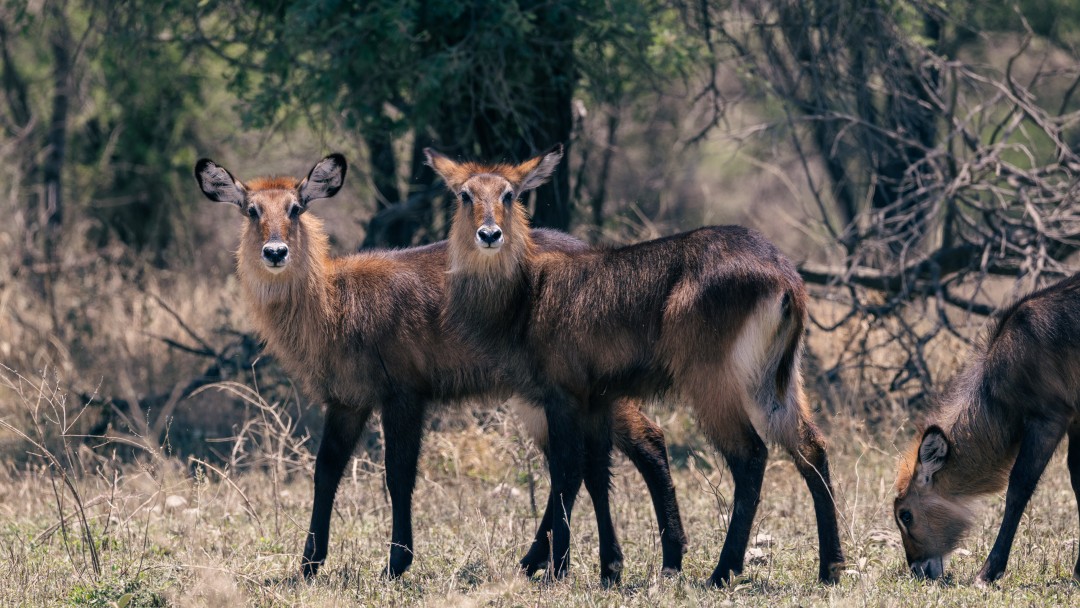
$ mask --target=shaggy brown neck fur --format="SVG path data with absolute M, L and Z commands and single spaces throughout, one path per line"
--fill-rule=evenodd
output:
M 936 482 L 942 490 L 953 494 L 975 496 L 999 492 L 1005 487 L 1018 448 L 1001 433 L 1002 423 L 993 419 L 985 408 L 965 408 L 950 428 L 944 427 L 952 446 L 948 462 L 936 476 Z
M 530 262 L 537 249 L 532 237 L 526 213 L 522 205 L 516 202 L 508 225 L 504 227 L 505 240 L 504 250 L 494 254 L 487 254 L 479 250 L 473 242 L 473 231 L 467 222 L 454 221 L 449 236 L 448 296 L 456 303 L 468 302 L 468 306 L 455 306 L 450 308 L 455 312 L 467 309 L 474 315 L 483 315 L 490 311 L 494 313 L 493 318 L 503 318 L 507 304 L 520 293 L 525 283 Z
M 931 415 L 926 423 L 939 426 L 945 433 L 950 445 L 949 455 L 944 465 L 934 476 L 934 484 L 941 492 L 955 496 L 977 496 L 1001 491 L 1005 487 L 1018 447 L 1009 430 L 1015 427 L 1015 421 L 1005 420 L 1008 410 L 988 402 L 989 380 L 981 373 L 985 366 L 982 355 L 971 361 L 954 381 L 937 412 Z M 906 458 L 905 475 L 909 483 L 918 459 L 919 442 L 917 439 Z

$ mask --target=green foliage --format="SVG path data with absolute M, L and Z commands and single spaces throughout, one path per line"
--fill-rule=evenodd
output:
M 197 110 L 201 101 L 201 62 L 193 49 L 184 47 L 168 38 L 171 13 L 147 10 L 140 2 L 107 3 L 108 24 L 100 41 L 95 68 L 100 71 L 101 87 L 96 91 L 98 112 L 86 123 L 84 137 L 78 138 L 84 160 L 98 172 L 102 166 L 111 170 L 97 176 L 93 199 L 118 200 L 119 204 L 94 208 L 92 214 L 103 221 L 109 232 L 137 248 L 160 252 L 170 242 L 176 215 L 176 203 L 189 199 L 184 193 L 188 185 L 187 175 L 194 160 L 192 150 L 198 136 Z
M 1025 31 L 1024 21 L 1030 27 L 1032 32 L 1064 46 L 1074 46 L 1080 43 L 1080 4 L 1074 0 L 1019 0 L 1006 3 L 984 2 L 970 2 L 968 7 L 972 20 L 971 27 L 975 30 L 1018 32 Z
M 178 201 L 186 200 L 178 177 L 188 172 L 197 138 L 197 118 L 202 82 L 196 50 L 171 38 L 171 28 L 183 3 L 148 3 L 137 0 L 106 2 L 99 0 L 75 0 L 65 3 L 7 8 L 1 16 L 7 60 L 0 120 L 10 136 L 24 139 L 19 149 L 28 192 L 32 193 L 44 172 L 52 129 L 62 129 L 67 144 L 62 174 L 64 198 L 77 212 L 76 218 L 88 217 L 96 222 L 96 243 L 103 244 L 115 236 L 135 248 L 159 251 L 170 243 Z M 58 122 L 55 102 L 65 94 L 71 111 Z M 62 55 L 71 66 L 67 74 L 60 73 Z M 67 82 L 66 93 L 57 82 Z
M 343 3 L 326 0 L 311 2 L 290 1 L 255 6 L 229 1 L 213 3 L 203 19 L 213 25 L 217 40 L 244 40 L 245 49 L 232 56 L 258 62 L 258 77 L 240 68 L 232 73 L 230 87 L 246 103 L 243 114 L 247 125 L 259 128 L 288 115 L 303 114 L 324 125 L 340 115 L 348 129 L 358 131 L 368 144 L 376 186 L 390 202 L 398 200 L 397 185 L 403 165 L 407 183 L 430 182 L 431 174 L 421 168 L 419 146 L 435 143 L 449 153 L 491 158 L 521 158 L 555 142 L 569 140 L 573 123 L 571 104 L 575 95 L 604 104 L 624 104 L 647 95 L 657 95 L 671 80 L 688 78 L 701 58 L 702 39 L 691 31 L 693 19 L 678 9 L 679 3 L 632 0 L 609 2 L 581 0 L 507 2 L 447 0 L 422 3 L 381 0 L 364 3 Z M 568 206 L 568 176 L 566 170 L 556 175 L 556 205 Z M 407 164 L 397 161 L 394 145 L 410 135 L 414 146 Z M 565 228 L 566 214 L 549 219 Z
M 250 22 L 266 27 L 266 31 L 235 30 L 262 54 L 261 66 L 269 77 L 254 86 L 247 77 L 237 74 L 232 85 L 258 110 L 247 117 L 255 124 L 295 103 L 316 105 L 328 111 L 346 110 L 360 125 L 384 124 L 387 103 L 399 112 L 392 120 L 396 128 L 437 124 L 445 108 L 471 105 L 476 113 L 502 111 L 528 123 L 539 91 L 528 88 L 542 77 L 559 78 L 563 67 L 551 65 L 551 58 L 572 46 L 574 69 L 582 75 L 582 91 L 597 99 L 611 102 L 638 84 L 658 85 L 672 76 L 684 76 L 691 70 L 699 41 L 688 36 L 687 25 L 670 3 L 620 0 L 615 3 L 575 0 L 557 2 L 443 1 L 424 3 L 385 0 L 345 5 L 331 0 L 316 2 L 287 2 L 272 5 L 273 14 Z M 232 15 L 240 8 L 222 5 L 218 10 Z M 551 26 L 574 32 L 570 37 Z

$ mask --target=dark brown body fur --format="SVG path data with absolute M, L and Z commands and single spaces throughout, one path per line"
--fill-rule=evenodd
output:
M 431 151 L 428 159 L 461 199 L 450 237 L 450 279 L 445 315 L 447 325 L 501 365 L 520 393 L 546 405 L 552 454 L 586 452 L 586 468 L 582 473 L 571 459 L 551 458 L 553 492 L 566 503 L 566 514 L 554 532 L 555 556 L 565 556 L 572 496 L 582 478 L 594 497 L 606 483 L 606 407 L 613 396 L 652 396 L 671 388 L 692 406 L 703 431 L 725 455 L 736 482 L 733 514 L 728 536 L 711 582 L 720 585 L 742 569 L 745 550 L 758 501 L 767 454 L 766 439 L 787 448 L 811 490 L 818 520 L 822 580 L 834 580 L 842 559 L 824 443 L 809 414 L 798 365 L 806 313 L 804 285 L 792 264 L 758 233 L 739 227 L 713 227 L 621 248 L 568 252 L 543 251 L 535 245 L 517 197 L 537 181 L 536 171 L 558 164 L 552 153 L 516 166 L 459 164 Z M 497 228 L 502 239 L 490 247 L 479 233 Z
M 943 557 L 956 547 L 972 522 L 971 502 L 975 497 L 1000 491 L 1007 483 L 1006 508 L 998 537 L 976 580 L 980 585 L 992 582 L 1003 575 L 1019 520 L 1049 459 L 1064 436 L 1069 435 L 1068 463 L 1074 491 L 1080 502 L 1080 276 L 1076 276 L 1025 297 L 1003 311 L 986 341 L 945 392 L 906 458 L 901 463 L 897 481 L 894 514 L 901 531 L 909 564 L 917 574 L 935 578 L 943 574 Z M 1080 560 L 1073 573 L 1080 580 Z
M 424 417 L 432 402 L 466 397 L 505 398 L 512 392 L 482 357 L 470 356 L 466 344 L 453 340 L 440 329 L 440 317 L 447 261 L 447 243 L 402 250 L 368 252 L 340 258 L 331 257 L 321 221 L 294 208 L 305 189 L 305 181 L 288 178 L 258 179 L 242 185 L 210 161 L 200 161 L 195 175 L 209 198 L 238 203 L 242 212 L 255 214 L 242 230 L 237 269 L 255 328 L 271 352 L 312 397 L 322 400 L 327 407 L 324 433 L 316 461 L 314 508 L 303 560 L 304 575 L 313 576 L 326 557 L 331 510 L 337 486 L 355 445 L 372 411 L 380 409 L 386 445 L 386 475 L 393 508 L 392 548 L 386 574 L 400 576 L 412 562 L 411 495 L 415 482 Z M 678 570 L 686 543 L 670 478 L 662 432 L 628 400 L 617 403 L 619 443 L 644 475 L 658 507 L 658 520 L 666 539 L 664 564 Z M 543 249 L 581 249 L 582 243 L 560 232 L 538 231 L 535 236 Z M 269 243 L 286 243 L 288 252 L 284 269 L 268 268 L 265 254 Z M 529 428 L 539 445 L 546 444 L 546 426 L 531 424 Z M 532 561 L 541 563 L 547 559 L 545 541 L 530 551 Z M 548 512 L 536 538 L 546 539 L 552 516 Z

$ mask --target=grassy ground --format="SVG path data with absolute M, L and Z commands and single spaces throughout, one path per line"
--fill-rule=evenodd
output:
M 770 463 L 745 576 L 729 589 L 709 590 L 701 585 L 715 564 L 724 535 L 732 487 L 729 476 L 683 415 L 661 408 L 655 412 L 668 433 L 678 465 L 674 474 L 691 544 L 681 577 L 662 578 L 656 524 L 642 480 L 620 456 L 612 506 L 628 564 L 621 587 L 606 590 L 598 583 L 595 526 L 587 498 L 575 512 L 572 576 L 553 585 L 524 580 L 513 567 L 531 540 L 536 521 L 530 498 L 530 476 L 536 479 L 537 502 L 546 490 L 537 453 L 518 437 L 514 420 L 498 414 L 479 424 L 470 416 L 428 436 L 415 497 L 416 560 L 402 581 L 384 581 L 378 575 L 387 554 L 391 515 L 378 458 L 360 454 L 338 493 L 329 560 L 313 584 L 295 578 L 312 495 L 310 456 L 290 457 L 284 445 L 243 443 L 242 450 L 262 457 L 263 466 L 237 474 L 225 464 L 211 468 L 160 453 L 141 452 L 140 461 L 123 463 L 61 441 L 49 452 L 67 464 L 74 491 L 65 488 L 63 477 L 41 465 L 41 457 L 8 462 L 0 472 L 0 554 L 6 576 L 0 578 L 0 606 L 266 605 L 551 605 L 568 606 L 738 605 L 761 606 L 858 605 L 889 606 L 1078 605 L 1080 590 L 1068 577 L 1077 554 L 1077 510 L 1062 457 L 1055 458 L 1023 522 L 1006 576 L 994 590 L 978 590 L 969 585 L 996 532 L 1002 499 L 990 499 L 978 518 L 976 531 L 949 565 L 950 583 L 925 585 L 907 575 L 889 508 L 897 438 L 870 433 L 846 417 L 827 420 L 848 568 L 838 586 L 816 584 L 816 540 L 809 495 L 789 460 L 777 454 Z M 97 569 L 78 514 L 83 513 L 96 551 Z

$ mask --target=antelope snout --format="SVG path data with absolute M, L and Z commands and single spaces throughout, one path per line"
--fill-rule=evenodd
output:
M 476 235 L 477 242 L 481 249 L 497 250 L 503 243 L 503 233 L 498 225 L 491 224 L 482 226 L 477 230 Z
M 941 578 L 944 573 L 944 559 L 940 556 L 923 560 L 915 561 L 910 564 L 911 569 L 916 578 L 934 580 Z
M 264 263 L 271 272 L 279 272 L 284 269 L 287 262 L 289 251 L 288 247 L 284 242 L 275 240 L 265 243 L 262 249 L 262 256 Z

